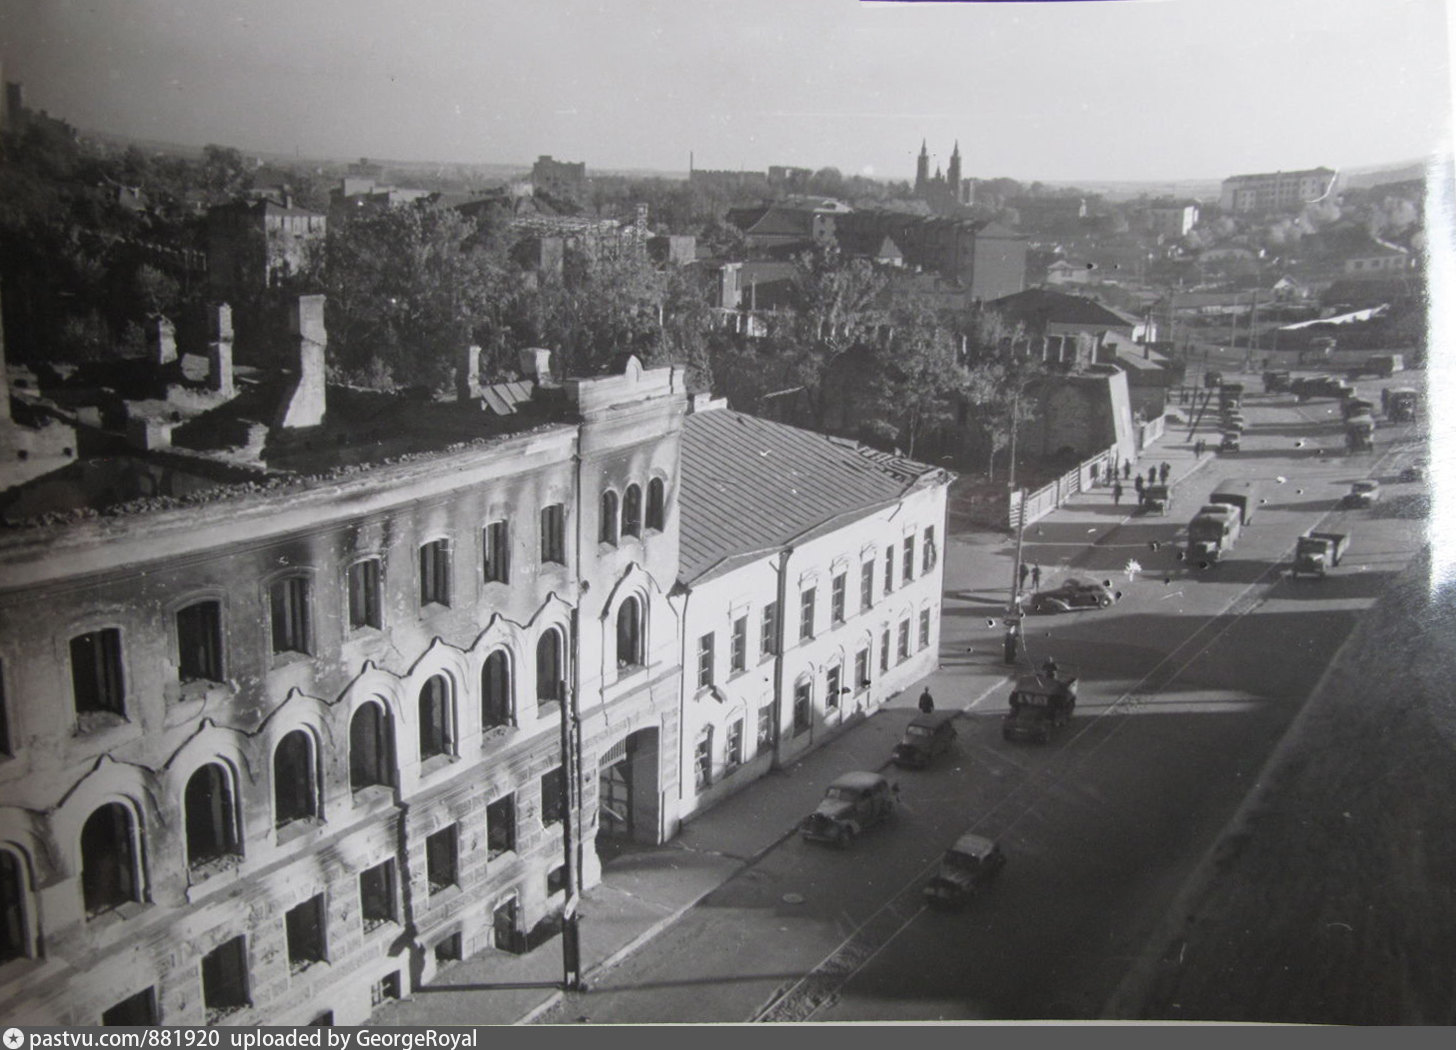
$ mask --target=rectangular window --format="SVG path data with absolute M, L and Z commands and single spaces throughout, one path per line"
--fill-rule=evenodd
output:
M 903 549 L 902 584 L 908 584 L 914 577 L 914 536 L 904 538 Z
M 711 782 L 712 727 L 708 726 L 703 729 L 697 740 L 694 755 L 695 790 L 701 791 L 708 787 Z
M 772 748 L 774 736 L 774 709 L 772 705 L 768 705 L 759 709 L 757 724 L 756 753 L 763 754 Z
M 564 865 L 558 865 L 548 870 L 546 881 L 546 889 L 548 897 L 555 894 L 564 892 L 566 888 L 566 870 Z
M 930 642 L 931 614 L 929 609 L 920 611 L 919 625 L 918 649 L 923 650 L 929 646 Z
M 180 680 L 184 682 L 195 681 L 223 681 L 221 619 L 221 607 L 218 601 L 202 601 L 177 611 L 176 620 Z
M 457 932 L 438 941 L 434 947 L 434 957 L 437 963 L 460 961 L 463 957 L 463 938 L 461 933 Z
M 840 665 L 836 664 L 827 669 L 826 676 L 826 698 L 825 705 L 827 709 L 833 709 L 839 706 L 842 670 Z
M 864 562 L 861 569 L 861 583 L 860 592 L 861 610 L 867 610 L 873 606 L 873 587 L 874 561 Z
M 371 986 L 371 1007 L 377 1007 L 387 1001 L 400 999 L 401 985 L 399 971 L 393 971 Z
M 866 648 L 861 650 L 856 654 L 854 689 L 857 693 L 864 691 L 869 687 L 870 650 Z
M 816 589 L 811 587 L 801 592 L 801 601 L 799 635 L 800 640 L 804 641 L 812 639 L 814 635 L 814 621 Z
M 761 655 L 765 657 L 778 654 L 778 602 L 772 602 L 765 605 L 762 616 L 761 626 L 760 649 Z
M 566 815 L 566 794 L 563 767 L 557 767 L 541 776 L 541 824 L 546 826 L 563 821 Z
M 743 761 L 743 746 L 744 724 L 743 719 L 737 719 L 729 725 L 726 741 L 725 762 L 726 767 L 731 770 L 741 765 Z
M 543 508 L 540 514 L 540 522 L 541 534 L 540 538 L 541 562 L 566 564 L 565 541 L 565 522 L 564 505 L 554 504 Z
M 697 683 L 699 688 L 705 688 L 713 685 L 714 641 L 714 634 L 710 632 L 700 637 L 698 645 L 698 656 Z
M 897 662 L 904 662 L 909 658 L 910 652 L 910 623 L 908 619 L 899 624 L 898 641 L 898 658 Z
M 885 551 L 883 592 L 886 596 L 892 593 L 894 572 L 894 550 L 893 546 L 887 546 Z
M 363 872 L 359 878 L 361 905 L 361 913 L 365 932 L 371 931 L 387 923 L 397 922 L 396 882 L 394 861 L 390 859 Z
M 812 718 L 812 687 L 808 681 L 801 681 L 795 686 L 793 716 L 793 728 L 796 735 L 805 731 L 810 727 Z
M 285 925 L 290 971 L 296 973 L 325 958 L 325 897 L 320 894 L 289 910 L 285 916 Z
M 382 628 L 382 608 L 381 595 L 382 563 L 380 559 L 374 558 L 355 563 L 348 568 L 347 579 L 349 610 L 349 627 L 355 630 L 367 627 L 377 629 Z
M 424 544 L 419 548 L 420 602 L 422 607 L 433 603 L 448 606 L 450 602 L 450 554 L 448 540 L 441 539 Z
M 204 957 L 202 963 L 203 996 L 209 1024 L 224 1015 L 249 1005 L 245 937 L 238 936 L 220 945 Z
M 935 530 L 931 525 L 924 530 L 922 557 L 922 573 L 928 573 L 934 569 L 936 563 Z
M 846 615 L 846 589 L 847 583 L 845 574 L 841 573 L 833 577 L 831 595 L 831 621 L 835 624 L 844 623 Z
M 483 528 L 483 556 L 484 578 L 486 582 L 509 583 L 509 540 L 508 523 L 503 520 L 490 523 Z
M 733 623 L 731 641 L 731 672 L 736 673 L 746 671 L 746 653 L 748 624 L 747 615 L 736 619 Z
M 309 582 L 306 577 L 294 576 L 276 581 L 271 588 L 270 597 L 272 624 L 272 646 L 275 653 L 293 652 L 308 653 L 310 649 Z
M 437 893 L 458 883 L 459 837 L 457 824 L 453 824 L 428 836 L 425 841 L 427 878 L 430 893 Z
M 155 986 L 146 989 L 117 1003 L 103 1012 L 101 1022 L 103 1026 L 156 1026 L 159 1021 Z
M 891 640 L 891 635 L 888 628 L 883 631 L 881 639 L 881 647 L 880 670 L 882 674 L 888 672 L 890 664 Z
M 83 634 L 71 639 L 70 646 L 75 707 L 78 713 L 103 712 L 124 715 L 124 688 L 122 666 L 121 634 L 117 628 L 107 628 Z
M 493 859 L 507 852 L 513 852 L 516 848 L 516 822 L 514 794 L 509 794 L 489 804 L 487 810 L 488 859 Z

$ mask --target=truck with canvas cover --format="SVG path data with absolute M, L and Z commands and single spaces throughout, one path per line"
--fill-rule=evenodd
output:
M 1002 733 L 1005 740 L 1031 740 L 1045 743 L 1050 741 L 1054 729 L 1066 724 L 1075 708 L 1078 679 L 1074 676 L 1064 678 L 1054 673 L 1040 673 L 1020 676 L 1010 697 L 1010 710 L 1003 718 Z
M 1263 373 L 1264 392 L 1269 393 L 1290 391 L 1292 378 L 1289 370 L 1270 370 Z
M 1351 453 L 1373 451 L 1375 422 L 1372 416 L 1366 415 L 1359 415 L 1346 420 L 1346 448 Z
M 1416 422 L 1419 397 L 1415 388 L 1401 387 L 1382 391 L 1382 398 L 1385 403 L 1385 413 L 1392 422 Z
M 1404 369 L 1403 355 L 1394 353 L 1375 354 L 1368 358 L 1365 367 L 1366 372 L 1383 378 L 1387 378 Z
M 1195 566 L 1217 564 L 1224 553 L 1232 547 L 1236 535 L 1237 523 L 1236 513 L 1209 513 L 1202 510 L 1191 519 L 1188 527 L 1187 548 L 1187 558 Z
M 1247 525 L 1251 523 L 1253 514 L 1259 500 L 1259 484 L 1255 481 L 1229 480 L 1217 487 L 1208 497 L 1207 504 L 1221 504 L 1237 509 L 1240 525 Z
M 1144 513 L 1166 515 L 1171 506 L 1172 500 L 1171 488 L 1167 485 L 1159 484 L 1146 486 L 1143 493 L 1142 506 Z
M 1339 564 L 1348 546 L 1349 534 L 1311 531 L 1297 538 L 1293 568 L 1290 576 L 1296 579 L 1303 575 L 1323 577 L 1329 569 Z
M 1341 408 L 1342 418 L 1346 420 L 1359 415 L 1369 415 L 1373 413 L 1375 407 L 1373 402 L 1359 397 L 1353 397 L 1341 402 Z

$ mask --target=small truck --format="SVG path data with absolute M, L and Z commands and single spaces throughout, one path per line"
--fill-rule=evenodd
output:
M 922 889 L 923 896 L 928 906 L 940 908 L 956 908 L 967 903 L 997 876 L 1006 863 L 1005 853 L 996 842 L 974 833 L 965 833 L 943 855 L 936 873 Z
M 1285 392 L 1291 390 L 1291 373 L 1287 370 L 1271 370 L 1263 372 L 1263 380 L 1265 393 Z
M 1347 450 L 1352 453 L 1374 451 L 1374 438 L 1375 422 L 1373 417 L 1367 414 L 1352 417 L 1345 422 Z
M 1168 485 L 1159 484 L 1146 486 L 1143 492 L 1142 501 L 1142 508 L 1144 513 L 1166 515 L 1171 506 L 1172 498 L 1171 489 Z
M 1218 487 L 1208 498 L 1208 504 L 1222 504 L 1233 508 L 1238 511 L 1241 525 L 1250 525 L 1259 496 L 1259 484 L 1254 481 L 1228 481 Z
M 1296 579 L 1303 575 L 1323 577 L 1329 569 L 1339 564 L 1348 546 L 1349 534 L 1311 531 L 1297 538 L 1291 577 Z
M 1063 678 L 1053 673 L 1041 673 L 1020 676 L 1010 697 L 1010 710 L 1003 718 L 1002 730 L 1003 740 L 1028 740 L 1046 743 L 1050 741 L 1053 731 L 1069 721 L 1076 704 L 1077 680 L 1075 676 Z
M 1218 564 L 1224 552 L 1232 548 L 1239 528 L 1238 513 L 1233 509 L 1221 504 L 1213 506 L 1206 505 L 1193 517 L 1188 526 L 1187 559 L 1195 566 Z

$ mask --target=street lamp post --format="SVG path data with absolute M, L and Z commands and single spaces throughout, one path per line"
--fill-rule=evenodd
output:
M 1019 591 L 1023 549 L 1026 506 L 1026 493 L 1023 487 L 1019 493 L 1020 503 L 1016 516 L 1016 544 L 1010 588 L 1004 645 L 1005 663 L 1014 663 L 1015 659 L 1017 639 L 1020 629 L 1021 612 Z M 1015 472 L 1016 468 L 1016 446 L 1020 388 L 1019 383 L 1014 392 L 1011 420 L 1010 457 L 1008 476 L 1008 503 L 1017 496 Z

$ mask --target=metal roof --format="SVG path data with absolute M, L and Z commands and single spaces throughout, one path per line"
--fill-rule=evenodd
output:
M 720 407 L 691 413 L 684 422 L 682 448 L 680 580 L 689 584 L 745 555 L 772 552 L 833 522 L 837 525 L 864 516 L 898 500 L 923 483 L 949 483 L 946 471 L 849 442 Z

